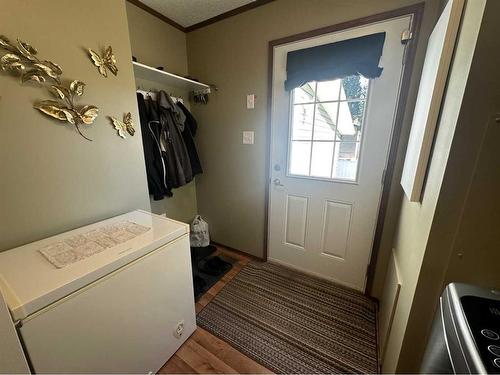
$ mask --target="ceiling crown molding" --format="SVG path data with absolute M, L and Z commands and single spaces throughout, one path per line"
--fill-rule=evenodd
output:
M 256 0 L 256 1 L 249 3 L 218 15 L 185 28 L 187 33 L 209 25 L 218 22 L 222 20 L 239 14 L 258 7 L 274 1 L 275 0 Z
M 168 24 L 185 33 L 186 33 L 186 28 L 171 19 L 167 17 L 155 10 L 139 1 L 140 0 L 126 0 L 130 3 L 138 7 L 152 15 L 158 18 Z
M 220 21 L 266 4 L 276 0 L 257 0 L 208 19 L 192 25 L 187 27 L 182 26 L 173 20 L 139 1 L 140 0 L 126 0 L 132 4 L 133 4 L 170 25 L 183 32 L 187 33 L 201 28 Z

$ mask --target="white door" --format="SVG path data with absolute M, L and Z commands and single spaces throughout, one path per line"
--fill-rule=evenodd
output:
M 274 47 L 271 126 L 272 130 L 268 259 L 364 291 L 382 189 L 382 180 L 387 161 L 403 68 L 404 48 L 401 42 L 401 33 L 411 27 L 411 16 L 406 16 Z M 330 82 L 311 82 L 289 93 L 284 88 L 287 52 L 386 31 L 386 37 L 380 64 L 383 70 L 379 78 L 368 80 L 358 75 Z

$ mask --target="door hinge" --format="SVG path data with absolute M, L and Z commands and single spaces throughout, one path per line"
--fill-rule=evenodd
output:
M 406 29 L 408 30 L 404 30 L 401 35 L 401 43 L 405 45 L 408 44 L 409 41 L 413 39 L 413 33 L 410 31 L 412 30 Z
M 401 34 L 401 42 L 404 47 L 402 63 L 403 66 L 404 64 L 405 66 L 408 55 L 408 49 L 409 43 L 413 38 L 414 36 L 410 29 L 405 29 Z

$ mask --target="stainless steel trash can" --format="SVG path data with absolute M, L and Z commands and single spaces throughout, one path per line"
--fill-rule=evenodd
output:
M 475 374 L 500 373 L 500 291 L 482 288 L 467 284 L 451 283 L 445 289 L 440 299 L 439 307 L 436 314 L 432 330 L 421 367 L 420 372 L 428 374 L 447 373 Z

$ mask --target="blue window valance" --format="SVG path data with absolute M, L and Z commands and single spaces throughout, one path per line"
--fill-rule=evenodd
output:
M 360 74 L 367 78 L 375 78 L 381 75 L 383 68 L 379 67 L 380 58 L 382 54 L 385 37 L 386 32 L 382 32 L 365 36 L 299 50 L 288 52 L 287 57 L 287 78 L 285 82 L 285 88 L 288 92 L 309 82 L 314 81 L 329 81 L 353 75 Z

